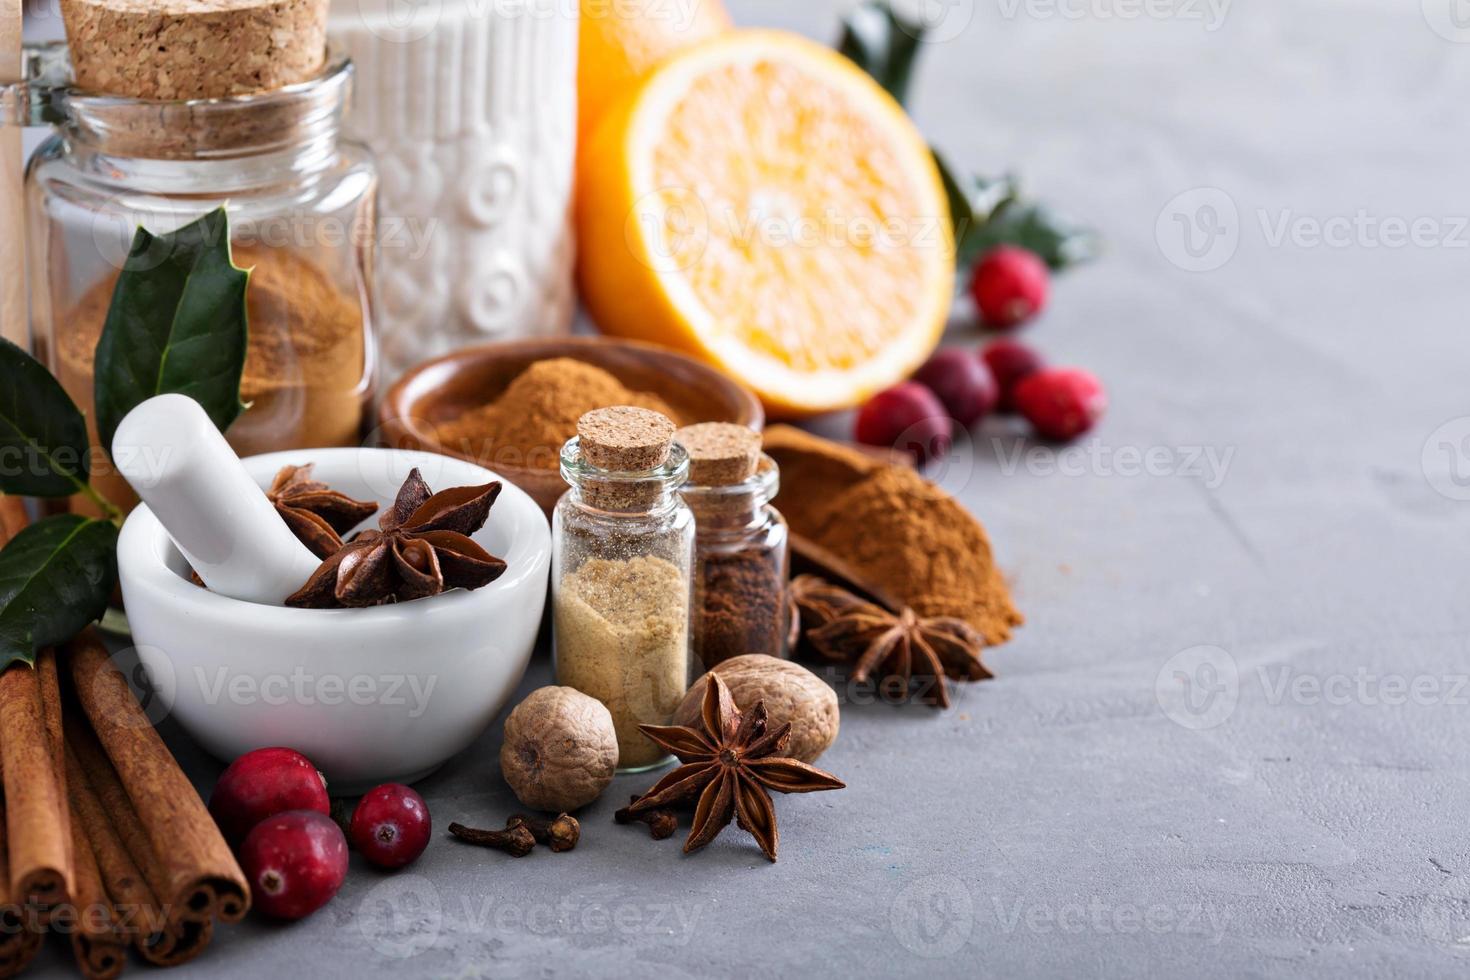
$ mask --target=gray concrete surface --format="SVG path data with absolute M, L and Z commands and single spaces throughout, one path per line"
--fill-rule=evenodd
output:
M 390 877 L 357 865 L 339 898 L 313 919 L 285 929 L 254 922 L 226 930 L 190 974 L 224 977 L 787 976 L 1463 976 L 1470 959 L 1470 770 L 1470 626 L 1465 549 L 1470 523 L 1470 412 L 1465 383 L 1470 141 L 1464 123 L 1470 30 L 1454 31 L 1451 0 L 1245 0 L 1221 8 L 1192 0 L 957 0 L 948 7 L 957 36 L 928 50 L 914 102 L 920 124 L 955 156 L 985 170 L 1018 169 L 1035 191 L 1107 231 L 1110 255 L 1057 283 L 1052 310 L 1029 336 L 1056 361 L 1088 366 L 1106 380 L 1114 405 L 1094 440 L 1064 454 L 1032 449 L 1003 426 L 978 432 L 944 478 L 988 525 L 1030 625 L 988 659 L 1001 678 L 963 690 L 949 713 L 868 704 L 846 689 L 841 738 L 821 763 L 848 781 L 847 791 L 778 800 L 782 860 L 772 867 L 734 830 L 694 857 L 610 821 L 614 806 L 651 779 L 624 777 L 584 817 L 586 840 L 574 853 L 514 860 L 437 839 L 416 867 Z M 499 821 L 516 806 L 497 773 L 498 729 L 422 786 L 437 823 Z M 837 1 L 733 0 L 737 20 L 833 35 Z M 219 766 L 171 734 L 170 738 L 206 793 Z M 549 668 L 539 658 L 524 688 L 545 683 Z M 1403 244 L 1403 224 L 1418 221 L 1418 242 Z

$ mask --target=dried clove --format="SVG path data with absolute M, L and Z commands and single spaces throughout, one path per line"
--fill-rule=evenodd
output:
M 630 807 L 639 800 L 639 796 L 635 794 L 630 797 L 630 806 L 618 810 L 614 814 L 615 822 L 619 824 L 629 824 L 635 822 L 642 822 L 648 825 L 651 839 L 662 840 L 671 837 L 678 828 L 677 815 L 670 809 L 654 809 L 636 815 L 630 813 Z
M 484 830 L 467 827 L 456 822 L 449 825 L 448 830 L 455 837 L 468 843 L 500 850 L 515 857 L 525 856 L 534 848 L 536 841 L 531 831 L 524 826 L 518 825 L 503 831 Z
M 580 824 L 576 819 L 565 813 L 559 814 L 555 819 L 548 821 L 517 813 L 508 818 L 506 825 L 507 829 L 523 826 L 530 831 L 537 843 L 549 846 L 553 852 L 562 852 L 572 850 L 579 843 L 580 833 Z

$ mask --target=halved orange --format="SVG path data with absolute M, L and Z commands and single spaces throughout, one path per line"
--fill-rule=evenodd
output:
M 661 61 L 680 50 L 729 29 L 731 22 L 722 0 L 693 0 L 683 3 L 647 3 L 630 5 L 612 0 L 581 0 L 578 60 L 578 139 L 585 143 L 609 106 Z
M 853 63 L 812 41 L 781 31 L 737 29 L 687 50 L 666 61 L 610 110 L 584 153 L 578 175 L 579 275 L 585 303 L 603 331 L 674 346 L 706 359 L 754 389 L 777 415 L 802 415 L 852 406 L 911 373 L 933 351 L 954 295 L 953 241 L 947 202 L 937 168 L 922 137 L 895 101 Z

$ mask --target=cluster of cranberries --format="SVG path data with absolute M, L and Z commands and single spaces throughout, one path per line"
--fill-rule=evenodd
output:
M 303 918 L 325 905 L 339 891 L 348 871 L 348 836 L 332 817 L 325 779 L 303 754 L 287 748 L 262 748 L 238 757 L 222 774 L 209 801 L 209 811 L 239 856 L 241 864 L 251 884 L 254 906 L 269 917 L 291 920 Z M 376 787 L 359 800 L 350 820 L 351 843 L 368 861 L 382 868 L 400 868 L 414 861 L 428 845 L 431 827 L 428 810 L 421 796 L 406 785 L 391 783 Z
M 863 406 L 857 415 L 855 436 L 861 443 L 898 448 L 915 453 L 921 462 L 949 453 L 954 424 L 968 428 L 993 412 L 1022 415 L 1042 438 L 1065 442 L 1088 432 L 1105 411 L 1107 398 L 1098 378 L 1083 369 L 1047 367 L 1039 354 L 1025 344 L 1003 337 L 974 352 L 953 348 L 938 351 L 910 380 L 879 393 Z M 987 253 L 975 266 L 970 289 L 985 326 L 994 331 L 1012 331 L 1029 321 L 1046 306 L 1050 277 L 1045 263 L 1032 252 L 1014 246 L 999 246 Z

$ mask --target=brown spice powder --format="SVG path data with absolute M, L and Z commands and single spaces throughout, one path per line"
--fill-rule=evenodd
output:
M 694 649 L 705 670 L 736 657 L 754 653 L 782 659 L 788 627 L 786 582 L 789 576 L 785 551 L 755 545 L 731 552 L 711 551 L 701 555 L 695 571 L 693 637 Z
M 232 253 L 236 266 L 252 269 L 246 299 L 250 334 L 241 384 L 241 397 L 250 407 L 236 419 L 226 435 L 241 456 L 284 449 L 358 445 L 369 391 L 366 333 L 360 299 L 345 292 L 317 265 L 288 250 L 236 245 Z M 93 375 L 96 344 L 104 327 L 117 277 L 111 276 L 92 287 L 58 325 L 51 361 L 60 383 L 87 415 L 90 437 L 96 446 Z M 122 477 L 109 472 L 96 475 L 100 490 L 117 503 L 136 500 Z
M 629 559 L 592 558 L 560 579 L 554 605 L 556 683 L 576 689 L 601 701 L 611 713 L 619 745 L 619 768 L 635 768 L 658 762 L 666 753 L 637 729 L 639 724 L 666 725 L 683 697 L 689 683 L 688 579 L 677 565 L 656 556 L 642 555 Z
M 654 410 L 676 421 L 680 416 L 658 395 L 630 390 L 606 370 L 573 358 L 554 358 L 533 363 L 511 382 L 494 402 L 470 410 L 437 427 L 438 438 L 443 445 L 485 462 L 557 470 L 561 445 L 577 434 L 577 423 L 585 413 L 610 406 L 624 405 Z
M 859 452 L 788 426 L 774 426 L 766 431 L 766 450 L 782 467 L 782 511 L 792 529 L 851 563 L 858 572 L 914 608 L 921 617 L 956 616 L 969 622 L 992 646 L 1006 641 L 1025 617 L 1013 606 L 1007 585 L 994 562 L 989 539 L 982 525 L 948 494 L 910 469 L 882 462 Z

